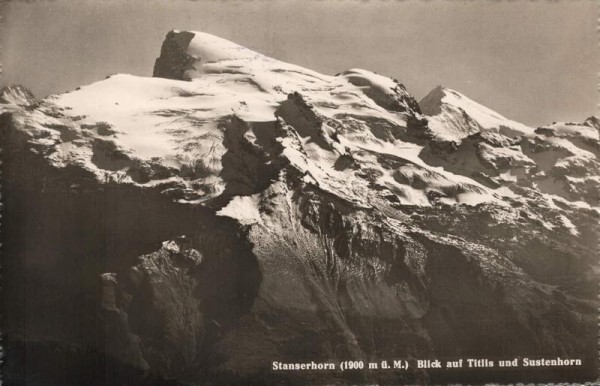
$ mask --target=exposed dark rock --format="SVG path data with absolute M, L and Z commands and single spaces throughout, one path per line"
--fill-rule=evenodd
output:
M 170 79 L 183 80 L 188 80 L 185 75 L 186 71 L 193 69 L 193 64 L 198 58 L 191 57 L 186 51 L 190 42 L 193 38 L 195 34 L 185 31 L 180 32 L 174 31 L 170 31 L 167 35 L 163 43 L 160 56 L 156 60 L 153 73 L 153 77 L 158 77 Z

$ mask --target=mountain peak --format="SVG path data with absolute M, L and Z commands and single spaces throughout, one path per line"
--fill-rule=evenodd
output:
M 27 106 L 32 104 L 36 99 L 32 92 L 25 87 L 20 85 L 10 85 L 5 87 L 0 88 L 0 104 L 11 104 L 21 106 Z
M 585 120 L 584 124 L 589 124 L 587 125 L 597 129 L 600 130 L 600 118 L 594 115 L 592 115 Z
M 441 140 L 459 142 L 466 136 L 485 130 L 501 131 L 510 137 L 527 133 L 531 133 L 533 129 L 521 123 L 511 120 L 496 112 L 476 102 L 459 92 L 440 85 L 435 88 L 418 103 L 422 113 L 428 116 L 429 126 L 436 136 Z
M 265 56 L 233 42 L 204 32 L 172 30 L 168 32 L 163 43 L 160 56 L 156 59 L 153 76 L 181 80 L 189 80 L 195 77 L 197 72 L 201 71 L 201 67 L 207 64 L 225 61 L 268 59 Z
M 446 89 L 444 85 L 439 85 L 432 90 L 419 102 L 419 106 L 423 114 L 428 115 L 438 115 L 441 111 L 441 106 L 443 98 L 446 96 Z
M 180 32 L 175 29 L 174 33 L 182 33 L 194 35 L 188 47 L 188 53 L 193 56 L 201 60 L 205 63 L 227 60 L 252 59 L 256 59 L 264 56 L 243 46 L 223 38 L 218 37 L 207 33 L 194 31 L 186 31 Z

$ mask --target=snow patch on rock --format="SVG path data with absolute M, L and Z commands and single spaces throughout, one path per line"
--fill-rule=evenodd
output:
M 249 225 L 262 222 L 260 213 L 258 207 L 260 200 L 260 194 L 256 194 L 251 196 L 235 196 L 227 205 L 217 212 L 217 216 L 225 216 L 233 218 L 237 220 L 244 225 Z

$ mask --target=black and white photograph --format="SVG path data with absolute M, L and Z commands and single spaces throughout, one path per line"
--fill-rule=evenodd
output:
M 596 0 L 512 1 L 472 0 L 254 0 L 42 0 L 38 1 L 0 1 L 0 265 L 1 269 L 0 384 L 17 386 L 140 385 L 423 385 L 596 384 L 599 380 L 600 260 L 600 215 L 599 4 Z

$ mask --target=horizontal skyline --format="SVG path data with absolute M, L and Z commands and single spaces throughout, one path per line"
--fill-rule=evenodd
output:
M 5 2 L 0 5 L 3 21 L 0 25 L 1 61 L 3 68 L 1 85 L 17 83 L 27 86 L 39 97 L 68 90 L 103 79 L 109 74 L 124 73 L 150 77 L 164 37 L 170 29 L 188 29 L 204 31 L 228 39 L 272 57 L 331 75 L 350 68 L 363 68 L 398 79 L 419 100 L 441 83 L 506 116 L 533 126 L 558 121 L 582 121 L 589 115 L 598 114 L 597 75 L 599 60 L 597 28 L 598 6 L 595 1 L 513 1 L 509 2 L 391 1 L 138 1 L 82 1 L 55 0 L 34 2 Z

